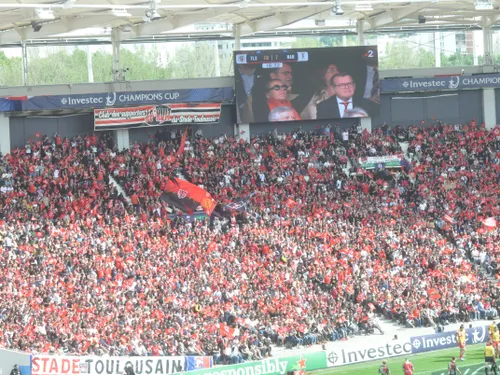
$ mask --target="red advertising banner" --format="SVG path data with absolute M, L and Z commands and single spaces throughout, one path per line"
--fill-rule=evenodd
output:
M 102 130 L 148 127 L 183 124 L 201 124 L 216 123 L 220 120 L 221 103 L 200 103 L 196 104 L 180 103 L 175 104 L 155 105 L 121 108 L 112 108 L 94 109 L 94 127 L 95 131 Z

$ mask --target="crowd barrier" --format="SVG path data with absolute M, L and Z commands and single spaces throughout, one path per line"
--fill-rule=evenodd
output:
M 456 335 L 456 331 L 449 331 L 435 334 L 412 337 L 410 339 L 412 349 L 412 353 L 419 353 L 455 347 L 457 347 Z M 470 328 L 465 330 L 466 340 L 467 345 L 482 343 L 486 342 L 488 338 L 488 326 L 478 327 Z
M 283 375 L 290 372 L 299 371 L 309 371 L 358 363 L 363 362 L 457 347 L 456 331 L 443 332 L 394 340 L 387 339 L 364 345 L 359 343 L 345 343 L 339 348 L 284 357 L 277 357 L 259 361 L 247 362 L 235 365 L 213 367 L 213 358 L 206 356 L 147 357 L 107 357 L 85 356 L 80 357 L 41 355 L 31 356 L 22 353 L 5 350 L 0 350 L 0 375 L 9 375 L 14 364 L 19 364 L 23 375 L 122 375 L 126 365 L 131 364 L 137 375 L 180 375 L 188 371 L 190 375 Z M 488 325 L 465 329 L 467 344 L 470 345 L 487 342 L 488 338 Z
M 167 375 L 182 372 L 192 371 L 213 366 L 213 360 L 211 356 L 152 356 L 122 357 L 76 356 L 38 355 L 31 356 L 29 354 L 4 350 L 0 350 L 0 375 L 9 375 L 15 363 L 19 365 L 22 375 L 123 375 L 125 367 L 130 364 L 133 368 L 136 375 Z
M 289 372 L 300 371 L 306 371 L 327 368 L 326 352 L 322 351 L 320 352 L 304 353 L 300 355 L 281 357 L 277 357 L 259 361 L 247 362 L 235 365 L 217 367 L 213 368 L 197 370 L 190 372 L 189 375 L 282 375 Z
M 78 375 L 82 374 L 91 375 L 112 375 L 123 374 L 126 366 L 130 364 L 133 368 L 136 375 L 162 375 L 171 374 L 179 372 L 189 371 L 212 366 L 212 357 L 176 356 L 168 356 L 147 357 L 143 356 L 133 357 L 118 357 L 76 356 L 72 357 L 68 356 L 59 356 L 41 355 L 32 357 L 32 371 L 30 375 Z
M 380 340 L 371 344 L 349 343 L 345 343 L 341 348 L 328 350 L 327 355 L 328 367 L 334 367 L 381 359 L 413 353 L 409 339 L 393 340 L 388 338 L 385 340 Z
M 457 347 L 456 335 L 456 331 L 449 331 L 445 332 L 437 333 L 426 335 L 416 336 L 405 339 L 378 341 L 371 344 L 360 345 L 359 343 L 353 344 L 347 343 L 338 349 L 331 349 L 327 351 L 327 361 L 328 367 L 334 367 L 387 358 L 406 355 Z M 487 342 L 488 336 L 488 326 L 465 329 L 467 344 L 470 345 Z

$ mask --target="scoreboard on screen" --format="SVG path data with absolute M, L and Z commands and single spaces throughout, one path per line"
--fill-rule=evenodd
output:
M 309 52 L 305 51 L 295 51 L 282 50 L 278 51 L 251 51 L 243 53 L 237 53 L 235 60 L 237 65 L 256 64 L 261 64 L 263 68 L 279 68 L 283 66 L 283 63 L 288 63 L 305 62 L 309 61 Z
M 234 65 L 235 89 L 237 108 L 237 122 L 242 124 L 251 123 L 265 123 L 270 121 L 269 116 L 271 110 L 267 100 L 275 93 L 267 90 L 267 84 L 271 81 L 271 77 L 280 79 L 287 87 L 288 92 L 298 100 L 288 103 L 294 107 L 296 113 L 293 117 L 293 121 L 324 119 L 339 119 L 348 116 L 354 118 L 372 116 L 378 116 L 380 109 L 380 84 L 378 74 L 372 75 L 378 66 L 377 46 L 366 46 L 339 47 L 327 48 L 289 48 L 269 50 L 244 50 L 234 51 L 233 59 Z M 346 73 L 338 78 L 346 81 L 350 77 L 352 81 L 345 94 L 356 98 L 356 104 L 351 113 L 342 114 L 335 104 L 328 106 L 331 101 L 323 104 L 322 111 L 304 111 L 304 105 L 308 105 L 316 92 L 322 92 L 326 86 L 330 86 L 332 77 L 338 73 Z M 290 121 L 291 117 L 287 115 L 278 120 L 274 116 L 272 121 Z M 304 112 L 303 119 L 298 116 Z

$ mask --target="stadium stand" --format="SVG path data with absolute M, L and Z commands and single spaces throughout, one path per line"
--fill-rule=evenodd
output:
M 437 124 L 407 129 L 382 127 L 370 135 L 355 127 L 347 131 L 325 128 L 313 133 L 271 134 L 251 139 L 250 144 L 224 135 L 212 140 L 189 134 L 182 155 L 178 155 L 181 133 L 175 140 L 160 133 L 148 144 L 134 144 L 128 151 L 116 152 L 110 135 L 79 137 L 72 140 L 44 137 L 1 158 L 2 177 L 0 235 L 4 251 L 0 255 L 5 270 L 0 277 L 0 346 L 38 353 L 137 355 L 213 354 L 219 363 L 235 363 L 271 355 L 271 345 L 293 347 L 349 338 L 356 334 L 371 334 L 377 327 L 377 313 L 406 327 L 446 325 L 451 322 L 478 320 L 498 315 L 497 280 L 500 237 L 495 223 L 499 216 L 500 127 L 488 131 L 472 122 L 464 125 Z M 186 220 L 169 215 L 171 209 L 161 198 L 167 180 L 175 174 L 209 190 L 222 208 L 233 202 L 244 202 L 241 209 L 206 220 Z M 395 172 L 386 169 L 364 170 L 359 163 L 360 157 L 402 154 L 407 158 Z M 109 176 L 120 185 L 121 194 Z

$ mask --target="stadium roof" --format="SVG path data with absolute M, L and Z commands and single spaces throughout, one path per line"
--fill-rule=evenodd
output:
M 399 0 L 338 0 L 334 1 L 276 0 L 109 0 L 62 0 L 58 1 L 36 0 L 1 0 L 0 5 L 0 45 L 18 44 L 23 40 L 59 40 L 68 42 L 85 38 L 103 38 L 109 41 L 112 28 L 120 28 L 121 39 L 140 39 L 165 38 L 176 35 L 193 38 L 205 36 L 230 36 L 234 25 L 239 25 L 240 36 L 252 36 L 270 34 L 356 32 L 356 24 L 366 32 L 388 32 L 464 28 L 479 28 L 485 26 L 494 26 L 500 21 L 499 0 L 413 0 L 404 2 Z M 219 25 L 211 30 L 201 27 L 192 27 L 200 24 L 207 25 Z

